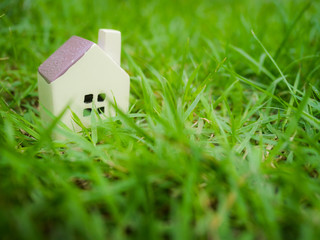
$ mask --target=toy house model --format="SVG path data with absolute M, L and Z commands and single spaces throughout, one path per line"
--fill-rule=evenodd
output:
M 43 120 L 47 122 L 51 119 L 49 112 L 56 116 L 62 113 L 65 108 L 69 105 L 69 110 L 62 116 L 61 121 L 70 128 L 76 131 L 81 129 L 74 121 L 72 117 L 72 112 L 74 112 L 85 126 L 90 126 L 91 118 L 91 114 L 98 114 L 102 117 L 115 115 L 114 109 L 112 105 L 116 105 L 121 111 L 128 111 L 129 99 L 130 79 L 128 74 L 120 67 L 121 39 L 121 35 L 120 31 L 102 29 L 99 31 L 98 44 L 92 42 L 77 36 L 73 36 L 68 40 L 58 49 L 44 62 L 40 66 L 38 70 L 38 85 L 40 108 L 40 113 Z

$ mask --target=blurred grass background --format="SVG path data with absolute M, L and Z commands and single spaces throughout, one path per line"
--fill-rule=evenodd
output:
M 198 1 L 98 1 L 76 0 L 63 1 L 1 0 L 0 5 L 0 233 L 1 239 L 231 239 L 318 239 L 320 235 L 320 187 L 319 183 L 320 139 L 319 67 L 320 1 L 232 0 Z M 98 28 L 112 28 L 122 31 L 122 66 L 131 76 L 130 112 L 93 124 L 92 128 L 84 130 L 82 135 L 65 130 L 63 134 L 69 139 L 53 143 L 49 136 L 56 127 L 39 120 L 36 73 L 38 66 L 73 34 L 97 42 Z

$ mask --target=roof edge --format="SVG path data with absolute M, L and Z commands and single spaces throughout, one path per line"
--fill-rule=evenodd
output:
M 45 79 L 48 84 L 53 82 L 61 76 L 85 54 L 95 43 L 86 39 L 76 36 L 72 36 L 61 46 L 40 65 L 38 69 L 39 74 Z

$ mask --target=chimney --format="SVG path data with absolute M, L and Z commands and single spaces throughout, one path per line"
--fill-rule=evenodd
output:
M 116 30 L 108 29 L 100 29 L 99 32 L 98 41 L 98 45 L 115 61 L 119 66 L 120 64 L 121 50 L 121 32 Z

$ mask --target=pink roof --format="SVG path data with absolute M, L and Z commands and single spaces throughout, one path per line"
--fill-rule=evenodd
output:
M 59 48 L 44 62 L 40 66 L 38 70 L 44 79 L 49 83 L 53 82 L 59 77 L 65 73 L 68 69 L 82 57 L 94 43 L 90 41 L 77 36 L 73 36 L 68 40 Z

